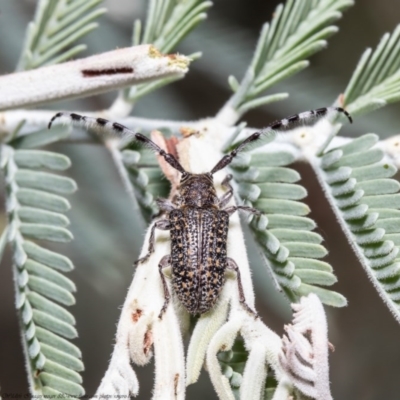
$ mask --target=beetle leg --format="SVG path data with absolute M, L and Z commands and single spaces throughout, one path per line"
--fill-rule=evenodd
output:
M 170 262 L 170 255 L 165 255 L 161 260 L 158 267 L 162 282 L 163 285 L 164 295 L 165 300 L 162 308 L 158 317 L 160 319 L 161 319 L 166 310 L 170 300 L 170 295 L 167 284 L 165 278 L 165 277 L 162 271 L 163 268 L 167 267 Z
M 254 316 L 255 318 L 259 318 L 259 317 L 258 313 L 251 309 L 248 305 L 246 301 L 245 297 L 241 280 L 241 276 L 240 271 L 238 266 L 234 260 L 228 257 L 227 260 L 227 264 L 228 262 L 227 268 L 228 268 L 235 271 L 237 275 L 237 279 L 239 294 L 239 300 L 242 305 L 246 310 L 248 312 Z
M 157 204 L 160 209 L 160 210 L 169 212 L 175 209 L 176 209 L 176 205 L 171 202 L 170 200 L 162 198 L 157 198 L 156 201 Z
M 156 228 L 162 230 L 168 230 L 170 229 L 170 225 L 168 220 L 166 219 L 162 219 L 155 222 L 152 227 L 151 230 L 149 241 L 148 253 L 143 257 L 134 262 L 134 266 L 144 262 L 148 260 L 150 256 L 154 251 L 155 234 L 155 230 Z
M 263 213 L 256 209 L 251 207 L 245 206 L 234 206 L 223 209 L 230 215 L 232 215 L 235 211 L 239 210 L 243 210 L 253 214 L 255 214 L 259 216 L 263 214 Z
M 223 208 L 228 204 L 231 199 L 233 195 L 233 189 L 229 182 L 232 178 L 232 175 L 228 174 L 224 179 L 221 184 L 224 187 L 228 189 L 228 191 L 222 195 L 222 196 L 219 200 L 219 205 L 218 203 L 219 208 Z

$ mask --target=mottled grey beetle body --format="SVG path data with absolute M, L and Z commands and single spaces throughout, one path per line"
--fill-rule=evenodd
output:
M 73 113 L 69 114 L 58 113 L 49 121 L 49 130 L 54 120 L 67 116 L 74 123 L 80 125 L 91 125 L 108 130 L 120 136 L 133 138 L 154 150 L 169 164 L 181 173 L 180 185 L 177 198 L 172 201 L 158 198 L 157 203 L 165 216 L 154 223 L 151 229 L 148 254 L 136 262 L 140 263 L 146 261 L 154 251 L 155 229 L 169 230 L 171 234 L 171 254 L 163 257 L 159 263 L 159 271 L 165 294 L 165 301 L 159 316 L 161 318 L 169 303 L 170 295 L 162 270 L 166 266 L 172 266 L 172 282 L 173 290 L 184 307 L 192 314 L 202 314 L 213 308 L 218 299 L 225 280 L 225 270 L 230 269 L 236 271 L 240 302 L 252 315 L 257 315 L 246 303 L 243 291 L 239 269 L 234 260 L 227 257 L 227 240 L 229 220 L 230 215 L 238 210 L 244 210 L 251 213 L 260 214 L 259 210 L 244 206 L 236 206 L 226 207 L 233 195 L 233 190 L 229 183 L 230 175 L 222 182 L 222 186 L 229 189 L 218 199 L 213 181 L 213 175 L 230 164 L 235 157 L 251 143 L 260 139 L 262 132 L 254 132 L 220 160 L 208 174 L 191 174 L 184 169 L 174 155 L 166 152 L 144 135 L 133 132 L 121 124 L 100 118 L 92 118 Z M 350 115 L 341 108 L 322 108 L 295 115 L 269 124 L 263 132 L 288 127 L 292 124 L 310 118 L 324 116 L 330 111 L 344 113 L 352 123 Z
M 170 212 L 169 217 L 171 241 L 171 249 L 170 264 L 172 268 L 172 279 L 173 289 L 180 301 L 191 314 L 202 314 L 212 309 L 216 302 L 225 281 L 225 271 L 227 267 L 227 252 L 226 248 L 229 220 L 229 214 L 225 211 L 187 208 L 182 211 L 177 209 Z
M 225 273 L 228 268 L 236 271 L 238 278 L 238 285 L 240 300 L 248 311 L 256 314 L 246 305 L 239 270 L 235 262 L 227 256 L 227 240 L 230 215 L 238 209 L 244 209 L 251 212 L 258 213 L 258 211 L 245 206 L 224 208 L 232 197 L 233 190 L 229 184 L 230 175 L 221 184 L 229 190 L 220 198 L 216 195 L 212 173 L 200 174 L 191 174 L 183 170 L 177 197 L 172 202 L 165 199 L 159 199 L 158 204 L 161 210 L 165 212 L 166 216 L 155 223 L 152 228 L 148 255 L 137 262 L 144 262 L 154 250 L 154 228 L 170 230 L 171 244 L 171 254 L 161 260 L 159 267 L 166 300 L 160 314 L 164 312 L 169 302 L 170 296 L 162 269 L 169 265 L 172 270 L 172 283 L 173 291 L 187 311 L 193 315 L 202 314 L 212 309 L 218 300 L 225 281 Z

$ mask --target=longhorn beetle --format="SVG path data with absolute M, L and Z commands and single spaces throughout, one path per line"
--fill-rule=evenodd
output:
M 227 239 L 230 216 L 237 210 L 241 210 L 258 215 L 262 213 L 256 209 L 245 206 L 227 206 L 233 196 L 233 189 L 229 182 L 232 176 L 227 175 L 222 184 L 227 190 L 219 199 L 213 181 L 213 175 L 230 164 L 234 158 L 249 144 L 258 140 L 265 132 L 289 127 L 295 122 L 323 116 L 331 111 L 344 114 L 352 123 L 352 118 L 343 108 L 334 108 L 322 108 L 305 112 L 271 123 L 263 130 L 252 134 L 238 145 L 229 153 L 223 156 L 210 172 L 199 174 L 187 172 L 172 154 L 167 153 L 147 137 L 139 133 L 135 133 L 123 125 L 100 118 L 93 118 L 71 113 L 57 113 L 50 121 L 48 127 L 57 119 L 66 117 L 69 121 L 79 125 L 87 125 L 108 130 L 121 137 L 130 137 L 142 143 L 163 157 L 168 164 L 181 173 L 178 196 L 173 201 L 166 199 L 157 199 L 157 203 L 161 211 L 165 212 L 165 218 L 158 219 L 152 224 L 147 255 L 137 261 L 136 264 L 145 262 L 154 251 L 155 229 L 169 230 L 171 239 L 171 254 L 164 256 L 159 262 L 159 271 L 164 291 L 165 301 L 158 318 L 161 318 L 169 303 L 170 295 L 162 269 L 168 266 L 172 266 L 172 287 L 178 298 L 190 314 L 202 314 L 212 309 L 217 301 L 224 283 L 226 268 L 236 271 L 240 303 L 249 313 L 258 316 L 246 303 L 241 280 L 240 271 L 235 261 L 227 256 Z

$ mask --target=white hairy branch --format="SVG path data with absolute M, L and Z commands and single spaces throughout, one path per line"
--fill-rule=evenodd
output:
M 13 108 L 44 104 L 56 100 L 93 95 L 119 88 L 125 87 L 159 78 L 183 76 L 188 70 L 189 59 L 184 56 L 172 55 L 162 55 L 152 45 L 143 45 L 119 49 L 78 60 L 2 76 L 0 78 L 0 90 L 2 94 L 0 101 L 0 109 L 4 110 Z

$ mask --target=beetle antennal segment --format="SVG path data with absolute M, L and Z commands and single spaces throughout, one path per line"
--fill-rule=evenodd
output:
M 348 112 L 342 108 L 338 107 L 326 107 L 304 112 L 290 116 L 290 117 L 275 121 L 268 125 L 261 131 L 255 132 L 247 138 L 228 154 L 223 156 L 223 157 L 215 166 L 211 171 L 211 174 L 214 174 L 231 163 L 234 157 L 244 149 L 247 145 L 260 139 L 260 137 L 270 131 L 277 130 L 287 129 L 299 122 L 312 119 L 317 120 L 331 112 L 344 114 L 348 119 L 351 124 L 353 122 L 352 118 Z

